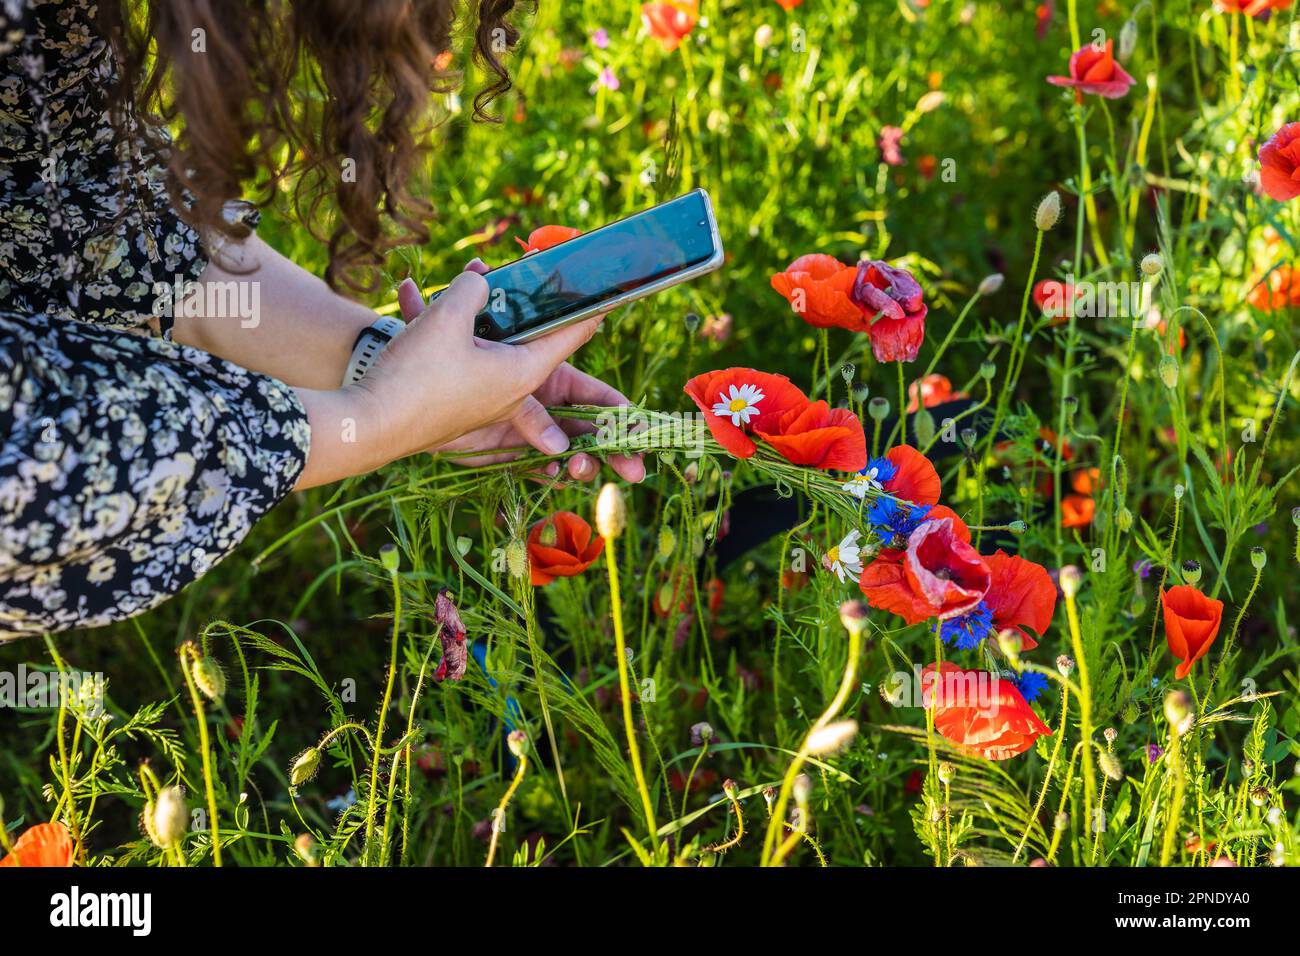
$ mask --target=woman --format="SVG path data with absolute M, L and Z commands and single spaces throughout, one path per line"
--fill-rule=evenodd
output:
M 546 404 L 626 402 L 616 391 L 563 363 L 596 329 L 599 319 L 577 324 L 525 345 L 507 346 L 473 339 L 473 318 L 486 302 L 485 266 L 475 260 L 427 310 L 409 278 L 396 291 L 407 324 L 359 380 L 343 385 L 358 340 L 379 345 L 384 336 L 363 334 L 378 317 L 334 288 L 373 289 L 385 254 L 398 244 L 427 241 L 430 210 L 406 185 L 426 152 L 431 91 L 447 91 L 457 77 L 443 68 L 453 28 L 473 26 L 475 58 L 494 81 L 474 99 L 479 119 L 510 82 L 499 57 L 516 43 L 509 0 L 481 0 L 472 24 L 456 24 L 453 0 L 227 0 L 153 0 L 145 15 L 125 0 L 0 0 L 0 638 L 111 622 L 150 609 L 211 568 L 287 493 L 365 473 L 417 452 L 532 446 L 559 456 L 581 425 L 551 420 Z M 299 185 L 294 205 L 313 231 L 332 208 L 325 281 L 307 273 L 255 238 L 256 207 L 236 201 L 249 180 L 266 196 L 291 176 Z M 598 463 L 579 453 L 566 462 L 572 478 L 595 478 Z M 644 476 L 639 460 L 610 461 L 626 480 Z M 173 145 L 161 124 L 181 129 Z

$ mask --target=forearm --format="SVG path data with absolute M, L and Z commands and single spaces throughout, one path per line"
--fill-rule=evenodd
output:
M 261 372 L 300 388 L 326 390 L 340 387 L 357 334 L 375 320 L 375 312 L 330 290 L 325 283 L 281 255 L 253 235 L 243 242 L 226 244 L 219 263 L 211 260 L 200 277 L 198 288 L 175 309 L 174 339 L 255 371 Z

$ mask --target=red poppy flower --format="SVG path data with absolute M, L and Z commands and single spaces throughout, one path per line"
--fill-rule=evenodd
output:
M 784 376 L 760 372 L 749 368 L 737 367 L 698 375 L 687 382 L 684 389 L 701 410 L 712 435 L 724 449 L 737 458 L 749 458 L 756 452 L 756 446 L 747 433 L 764 430 L 779 431 L 777 424 L 788 411 L 804 408 L 810 403 L 804 393 Z
M 1039 736 L 1050 736 L 1053 732 L 1036 714 L 1012 681 L 987 672 L 964 670 L 949 662 L 940 662 L 937 675 L 935 665 L 927 665 L 922 672 L 922 698 L 927 709 L 934 708 L 935 729 L 948 741 L 987 759 L 997 761 L 1012 758 L 1028 750 Z
M 1031 291 L 1031 299 L 1044 315 L 1052 320 L 1052 325 L 1060 325 L 1068 320 L 1074 302 L 1081 293 L 1074 286 L 1049 277 L 1036 283 Z
M 1260 184 L 1266 194 L 1279 201 L 1288 201 L 1300 195 L 1300 123 L 1289 123 L 1276 132 L 1259 150 L 1260 172 Z
M 885 457 L 896 468 L 894 476 L 882 483 L 882 488 L 889 494 L 921 505 L 932 506 L 937 504 L 941 491 L 941 482 L 935 467 L 926 456 L 916 449 L 907 445 L 898 445 L 886 452 Z M 964 529 L 964 523 L 958 522 Z M 927 517 L 935 517 L 933 513 Z
M 839 408 L 831 409 L 826 402 L 818 400 L 799 408 L 790 409 L 774 421 L 755 428 L 755 433 L 793 464 L 810 466 L 822 470 L 859 471 L 867 464 L 867 456 L 864 429 L 856 415 L 848 409 Z
M 991 579 L 989 569 L 970 543 L 969 529 L 945 508 L 932 509 L 930 518 L 918 526 L 911 534 L 905 551 L 885 549 L 864 569 L 859 582 L 860 588 L 870 605 L 900 616 L 910 625 L 936 617 L 943 619 L 958 616 L 975 608 L 987 593 Z
M 67 829 L 62 823 L 42 823 L 27 829 L 13 844 L 13 853 L 0 859 L 0 867 L 71 867 L 74 862 L 74 846 Z
M 691 32 L 698 21 L 698 3 L 693 0 L 675 0 L 671 2 L 643 3 L 641 7 L 641 19 L 650 35 L 659 41 L 665 51 L 670 52 L 676 49 L 684 38 Z
M 784 10 L 788 11 L 792 10 L 803 3 L 803 0 L 775 0 Z
M 1272 10 L 1285 10 L 1291 6 L 1293 0 L 1216 0 L 1215 7 L 1222 12 L 1233 13 L 1244 13 L 1253 17 L 1258 17 Z
M 581 230 L 570 227 L 558 225 L 545 225 L 532 231 L 526 241 L 517 237 L 516 240 L 526 252 L 539 252 L 581 235 Z
M 773 288 L 788 300 L 793 310 L 811 325 L 818 328 L 841 327 L 856 331 L 867 331 L 867 322 L 860 309 L 850 297 L 856 273 L 856 267 L 846 265 L 831 255 L 816 253 L 801 256 L 793 261 L 785 271 L 772 275 L 770 282 Z
M 1061 527 L 1066 528 L 1086 527 L 1091 524 L 1095 513 L 1095 500 L 1089 496 L 1077 494 L 1068 494 L 1063 497 L 1061 503 Z
M 1174 656 L 1181 659 L 1175 673 L 1177 680 L 1186 677 L 1197 660 L 1204 656 L 1216 638 L 1221 622 L 1223 603 L 1204 594 L 1196 588 L 1189 585 L 1177 585 L 1162 593 L 1161 598 L 1168 647 Z
M 1107 39 L 1104 50 L 1099 50 L 1089 44 L 1075 51 L 1069 59 L 1069 76 L 1048 76 L 1048 82 L 1054 85 L 1075 88 L 1077 98 L 1083 93 L 1095 94 L 1107 98 L 1119 98 L 1124 96 L 1136 81 L 1113 58 L 1113 40 Z
M 908 413 L 916 412 L 921 407 L 929 408 L 967 397 L 966 393 L 953 390 L 952 383 L 946 376 L 936 373 L 932 373 L 909 385 L 909 404 L 907 408 Z
M 1268 312 L 1300 306 L 1300 277 L 1288 264 L 1281 264 L 1272 270 L 1264 281 L 1257 281 L 1248 295 L 1248 303 L 1263 311 Z M 1180 344 L 1184 342 L 1185 337 L 1180 326 Z
M 851 295 L 870 324 L 868 331 L 876 361 L 914 361 L 924 339 L 925 319 L 927 312 L 921 287 L 911 273 L 904 269 L 891 266 L 881 261 L 865 261 L 859 264 Z
M 570 577 L 585 571 L 599 556 L 604 544 L 603 538 L 594 534 L 588 522 L 577 514 L 562 510 L 537 523 L 530 529 L 527 542 L 531 582 L 535 586 L 546 585 L 558 577 Z
M 1074 492 L 1080 495 L 1092 495 L 1101 486 L 1100 471 L 1098 467 L 1090 467 L 1074 471 L 1071 480 L 1071 486 Z
M 1057 592 L 1049 574 L 1041 565 L 999 550 L 984 559 L 990 573 L 990 584 L 983 601 L 991 613 L 993 633 L 1012 627 L 1021 635 L 1023 650 L 1032 650 L 1038 643 L 1034 635 L 1041 636 L 1050 628 L 1054 613 Z M 1032 630 L 1033 634 L 1026 632 L 1026 627 Z

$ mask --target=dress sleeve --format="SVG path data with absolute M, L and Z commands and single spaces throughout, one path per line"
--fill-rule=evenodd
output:
M 27 634 L 101 625 L 143 612 L 184 588 L 231 552 L 257 520 L 290 492 L 305 463 L 311 437 L 304 409 L 290 386 L 192 349 L 162 341 L 49 318 L 0 312 L 0 640 Z

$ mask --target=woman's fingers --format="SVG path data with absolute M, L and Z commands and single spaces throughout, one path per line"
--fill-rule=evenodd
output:
M 407 276 L 399 285 L 397 292 L 397 299 L 403 320 L 409 323 L 419 316 L 426 306 L 418 284 L 411 278 Z
M 570 444 L 568 436 L 559 426 L 535 396 L 527 395 L 509 420 L 511 424 L 525 441 L 545 454 L 558 455 L 567 450 Z
M 449 335 L 454 339 L 463 339 L 467 342 L 472 339 L 476 317 L 487 303 L 488 285 L 481 275 L 475 272 L 466 271 L 459 274 L 425 309 L 415 324 L 419 325 L 427 318 L 433 320 L 435 329 Z
M 559 365 L 590 339 L 599 326 L 599 318 L 592 318 L 560 328 L 541 337 L 514 347 L 523 358 L 528 378 L 538 387 L 547 380 Z
M 466 264 L 463 271 L 467 271 L 474 272 L 481 275 L 486 274 L 491 268 L 479 258 L 475 257 Z

